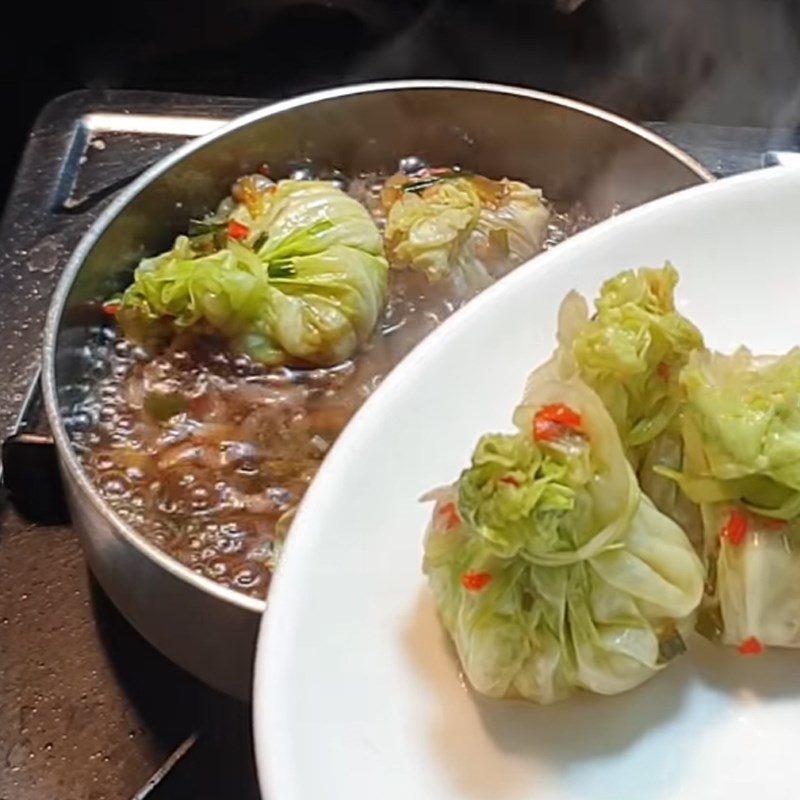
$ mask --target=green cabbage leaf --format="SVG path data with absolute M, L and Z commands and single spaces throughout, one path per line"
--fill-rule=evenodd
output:
M 423 565 L 443 623 L 454 642 L 467 678 L 478 692 L 494 697 L 517 697 L 545 704 L 561 700 L 580 688 L 607 695 L 626 691 L 651 678 L 684 648 L 683 637 L 690 631 L 703 588 L 704 571 L 684 532 L 643 495 L 625 455 L 617 429 L 598 396 L 577 378 L 562 380 L 540 371 L 529 384 L 524 402 L 515 413 L 516 433 L 484 435 L 474 450 L 471 464 L 454 485 L 436 492 L 436 505 L 427 535 Z M 568 429 L 558 439 L 536 439 L 538 415 L 560 404 L 578 415 L 580 427 Z
M 682 471 L 669 473 L 686 494 L 701 507 L 704 525 L 704 554 L 710 578 L 698 629 L 713 640 L 737 646 L 754 639 L 762 646 L 800 647 L 800 435 L 800 350 L 796 349 L 781 357 L 758 357 L 743 349 L 729 356 L 711 352 L 695 352 L 680 378 L 685 397 L 683 420 L 686 457 Z
M 117 318 L 126 337 L 157 350 L 184 332 L 223 337 L 233 349 L 268 364 L 301 362 L 328 366 L 348 359 L 370 338 L 386 299 L 388 268 L 379 231 L 366 209 L 328 181 L 282 181 L 263 197 L 255 217 L 244 204 L 236 207 L 228 219 L 241 227 L 239 236 L 223 236 L 222 246 L 210 245 L 204 236 L 201 251 L 191 237 L 179 236 L 169 252 L 142 261 L 136 270 L 133 284 L 123 293 Z
M 543 247 L 550 215 L 540 192 L 521 182 L 508 180 L 493 181 L 483 177 L 455 173 L 447 177 L 407 182 L 392 190 L 392 201 L 389 206 L 385 234 L 390 261 L 395 268 L 409 268 L 422 272 L 433 282 L 449 279 L 466 291 L 479 291 L 506 272 L 537 254 Z

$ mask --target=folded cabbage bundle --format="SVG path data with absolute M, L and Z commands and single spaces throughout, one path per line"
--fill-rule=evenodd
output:
M 576 375 L 598 394 L 619 431 L 626 454 L 645 492 L 658 508 L 682 525 L 699 551 L 702 537 L 700 518 L 695 505 L 687 500 L 675 483 L 663 476 L 662 469 L 680 470 L 683 458 L 680 418 L 682 400 L 679 377 L 691 354 L 705 346 L 700 331 L 675 308 L 674 293 L 679 274 L 669 263 L 662 268 L 625 271 L 605 282 L 595 303 L 596 311 L 591 318 L 585 298 L 573 291 L 564 300 L 559 315 L 558 346 L 554 358 L 541 369 L 554 371 L 563 378 Z
M 127 338 L 157 350 L 181 331 L 222 336 L 232 349 L 269 365 L 295 361 L 328 366 L 346 360 L 371 336 L 387 297 L 388 271 L 381 234 L 365 208 L 330 182 L 284 180 L 253 191 L 230 213 L 201 221 L 194 237 L 179 236 L 169 252 L 142 261 L 136 270 L 134 282 L 118 302 L 117 320 Z
M 517 433 L 485 435 L 476 446 L 471 463 L 454 485 L 434 492 L 436 505 L 426 538 L 424 567 L 444 625 L 452 637 L 467 677 L 478 692 L 494 697 L 518 697 L 543 703 L 558 701 L 580 688 L 607 695 L 623 692 L 645 682 L 685 649 L 683 638 L 694 625 L 694 613 L 703 595 L 703 567 L 681 528 L 654 506 L 639 488 L 614 422 L 598 396 L 577 377 L 563 379 L 541 370 L 530 379 L 524 401 L 514 414 Z
M 800 647 L 800 446 L 800 349 L 796 349 L 781 357 L 755 357 L 745 348 L 730 356 L 705 351 L 694 354 L 680 377 L 685 399 L 683 427 L 686 455 L 684 470 L 672 476 L 693 501 L 700 504 L 704 525 L 704 555 L 708 572 L 706 595 L 697 629 L 713 641 L 739 646 L 743 653 L 759 653 L 765 646 Z
M 383 201 L 387 216 L 385 234 L 389 259 L 393 267 L 413 269 L 424 273 L 432 283 L 447 279 L 453 282 L 458 292 L 467 294 L 479 291 L 510 270 L 538 253 L 544 245 L 550 214 L 540 191 L 518 181 L 504 179 L 497 181 L 478 175 L 440 169 L 428 171 L 420 178 L 397 176 L 388 181 L 383 192 Z

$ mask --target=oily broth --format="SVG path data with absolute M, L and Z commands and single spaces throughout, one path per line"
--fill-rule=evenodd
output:
M 219 582 L 257 596 L 264 594 L 275 560 L 281 520 L 297 505 L 327 452 L 347 422 L 394 365 L 420 340 L 455 310 L 456 305 L 436 291 L 430 294 L 422 276 L 396 273 L 391 276 L 391 298 L 371 344 L 357 357 L 333 368 L 301 370 L 266 367 L 244 356 L 230 354 L 215 340 L 176 342 L 168 351 L 153 358 L 108 328 L 90 345 L 96 356 L 107 358 L 108 368 L 71 417 L 90 422 L 71 431 L 76 452 L 103 497 L 122 519 L 183 564 Z M 144 398 L 154 393 L 186 400 L 186 410 L 160 422 L 148 409 Z
M 252 596 L 265 597 L 282 540 L 295 509 L 331 446 L 352 415 L 402 357 L 469 298 L 453 296 L 452 286 L 429 284 L 423 275 L 407 271 L 391 271 L 389 301 L 370 343 L 353 359 L 329 369 L 297 369 L 268 367 L 226 351 L 222 343 L 213 340 L 177 339 L 169 350 L 154 357 L 126 341 L 113 327 L 99 330 L 89 344 L 93 362 L 105 365 L 82 401 L 72 410 L 70 432 L 77 454 L 102 497 L 124 521 L 157 546 L 198 573 Z M 546 245 L 551 246 L 596 221 L 579 208 L 554 207 Z M 378 199 L 384 177 L 366 174 L 351 182 L 349 191 L 371 210 L 382 228 Z M 147 398 L 161 397 L 162 409 L 154 409 Z

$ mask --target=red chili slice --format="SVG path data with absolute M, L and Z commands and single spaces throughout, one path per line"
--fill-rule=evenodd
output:
M 461 519 L 456 506 L 455 502 L 449 502 L 440 507 L 438 514 L 443 521 L 445 530 L 449 531 L 459 527 L 461 523 Z
M 537 416 L 534 420 L 533 431 L 534 441 L 545 442 L 556 441 L 562 438 L 568 430 L 564 426 L 546 419 L 542 419 Z
M 103 306 L 103 312 L 110 316 L 115 316 L 119 311 L 122 306 L 118 303 L 104 303 Z
M 469 591 L 477 592 L 482 590 L 492 582 L 492 575 L 487 572 L 467 572 L 462 577 L 461 581 L 463 587 Z
M 565 404 L 558 403 L 542 407 L 535 415 L 533 426 L 533 436 L 536 441 L 554 441 L 562 438 L 571 431 L 576 432 L 582 432 L 582 416 Z
M 521 484 L 517 479 L 510 475 L 503 477 L 498 482 L 510 485 L 516 488 L 520 488 Z
M 745 538 L 748 531 L 748 521 L 746 515 L 742 512 L 738 510 L 732 510 L 730 515 L 722 531 L 722 535 L 734 546 L 741 545 Z
M 660 379 L 666 382 L 670 379 L 671 375 L 671 366 L 663 362 L 658 365 L 657 370 L 657 374 Z
M 739 653 L 743 655 L 761 655 L 764 651 L 764 645 L 755 637 L 750 637 L 741 644 L 738 649 Z
M 237 240 L 245 239 L 250 234 L 250 229 L 246 226 L 232 219 L 228 224 L 227 233 L 230 238 Z

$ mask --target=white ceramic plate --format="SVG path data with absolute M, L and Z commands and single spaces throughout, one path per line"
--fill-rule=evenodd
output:
M 800 651 L 771 651 L 758 658 L 742 658 L 732 649 L 716 649 L 695 637 L 690 654 L 640 688 L 616 697 L 582 696 L 551 707 L 483 700 L 464 688 L 420 571 L 422 536 L 431 508 L 416 501 L 427 489 L 455 480 L 481 433 L 506 429 L 528 373 L 552 352 L 558 303 L 574 287 L 592 297 L 603 280 L 626 268 L 672 261 L 680 270 L 679 307 L 704 330 L 709 346 L 727 351 L 743 342 L 760 351 L 783 351 L 800 342 L 800 172 L 778 168 L 672 195 L 589 230 L 514 272 L 444 324 L 399 366 L 353 420 L 332 451 L 303 503 L 271 593 L 258 652 L 254 701 L 257 764 L 267 800 L 523 800 L 787 800 L 800 796 L 796 769 L 800 744 Z

